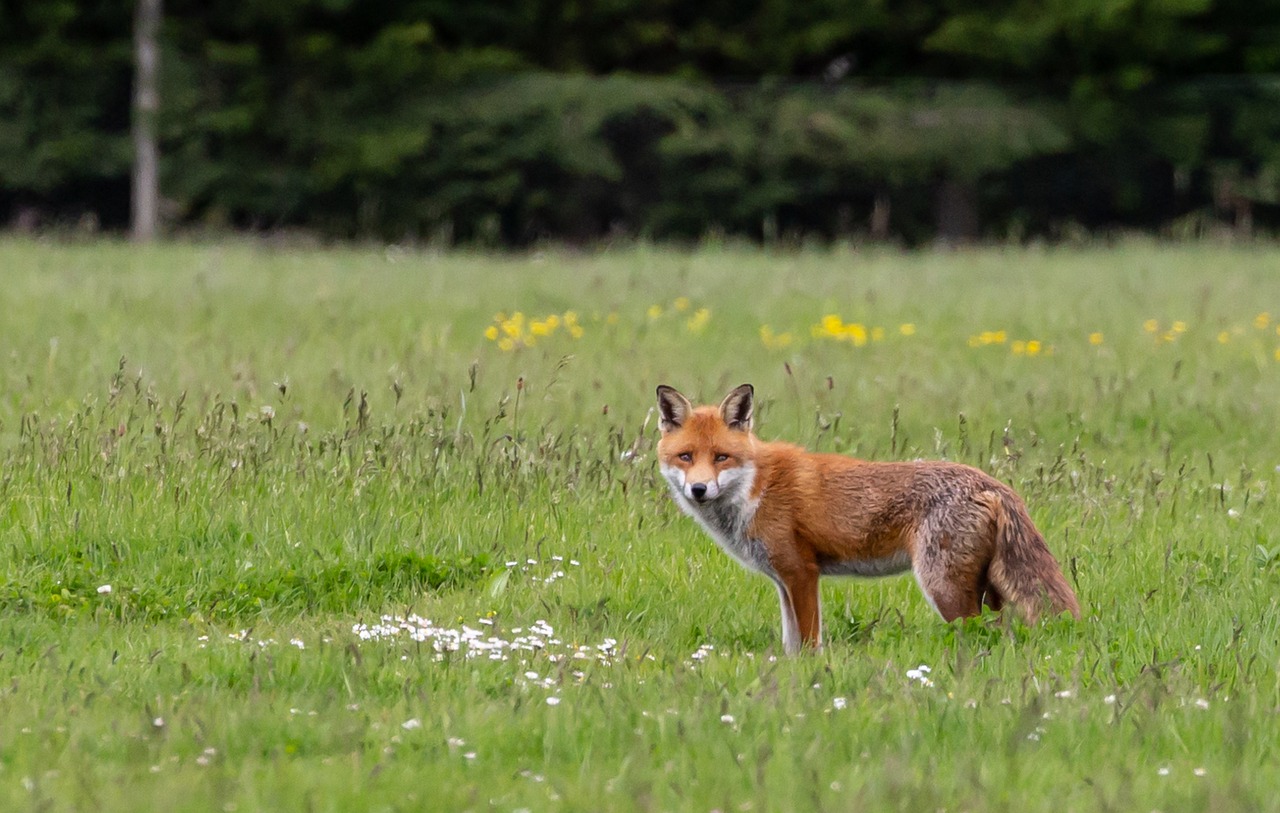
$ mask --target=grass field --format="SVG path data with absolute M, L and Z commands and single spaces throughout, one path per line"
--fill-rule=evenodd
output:
M 981 250 L 947 254 L 862 251 L 774 252 L 710 245 L 689 253 L 636 246 L 597 254 L 438 255 L 376 250 L 287 251 L 233 244 L 140 249 L 113 243 L 62 246 L 0 241 L 0 612 L 0 809 L 113 811 L 546 810 L 1280 810 L 1280 434 L 1280 249 L 1134 243 L 1080 250 Z M 774 588 L 730 562 L 668 499 L 654 467 L 653 387 L 664 382 L 710 401 L 744 380 L 756 384 L 759 434 L 874 459 L 945 458 L 976 464 L 1017 487 L 1079 594 L 1085 617 L 1028 628 L 989 617 L 949 626 L 932 614 L 911 578 L 824 581 L 825 651 L 783 660 Z

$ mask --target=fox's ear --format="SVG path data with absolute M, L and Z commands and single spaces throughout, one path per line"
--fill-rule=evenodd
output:
M 730 429 L 747 432 L 751 431 L 752 427 L 754 406 L 754 390 L 752 384 L 744 384 L 737 387 L 725 397 L 720 406 L 721 416 Z
M 660 384 L 657 388 L 657 399 L 660 416 L 660 428 L 663 433 L 674 431 L 684 424 L 693 409 L 692 405 L 688 399 L 672 387 Z

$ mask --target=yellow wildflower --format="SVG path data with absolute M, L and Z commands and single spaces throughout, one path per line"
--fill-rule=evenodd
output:
M 1254 324 L 1257 329 L 1262 330 L 1266 329 L 1270 323 L 1271 317 L 1268 312 L 1264 312 L 1257 314 L 1254 319 Z
M 570 336 L 574 339 L 578 339 L 582 338 L 584 331 L 582 327 L 576 323 L 570 325 L 568 329 Z
M 553 330 L 547 321 L 534 320 L 530 324 L 529 331 L 532 336 L 539 337 L 544 337 L 550 335 Z
M 504 337 L 497 343 L 500 350 L 507 352 L 514 350 L 515 346 L 515 343 L 513 339 Z
M 1219 333 L 1217 337 L 1217 341 L 1221 344 L 1227 344 L 1230 340 L 1230 333 L 1224 330 Z
M 1172 332 L 1177 333 L 1184 333 L 1187 329 L 1187 324 L 1183 321 L 1175 321 L 1172 325 Z
M 699 308 L 686 322 L 686 327 L 689 332 L 694 333 L 700 333 L 705 328 L 711 317 L 711 312 L 706 308 Z
M 871 340 L 874 342 L 882 341 L 884 339 L 885 331 L 883 327 L 877 326 L 872 328 L 871 333 Z
M 1026 342 L 1021 340 L 1017 340 L 1012 343 L 1011 348 L 1012 354 L 1021 356 L 1025 354 L 1027 349 Z
M 682 296 L 677 298 L 673 302 L 673 308 L 678 312 L 686 312 L 690 306 L 690 300 L 686 297 Z
M 1038 340 L 1028 340 L 1026 343 L 1026 354 L 1029 356 L 1035 356 L 1039 354 L 1042 348 L 1042 343 Z
M 497 326 L 491 325 L 484 332 L 485 338 L 491 341 L 497 340 L 499 333 Z
M 1143 329 L 1149 333 L 1156 333 L 1159 329 L 1159 322 L 1154 319 L 1148 319 L 1143 324 Z
M 1090 334 L 1089 339 L 1090 344 L 1096 346 L 1102 345 L 1104 341 L 1104 336 L 1102 332 L 1094 332 Z
M 664 309 L 659 305 L 655 304 L 649 307 L 647 311 L 647 315 L 650 320 L 655 320 L 661 317 Z
M 782 334 L 775 333 L 770 325 L 765 324 L 760 327 L 759 334 L 762 342 L 766 348 L 774 349 L 783 348 L 791 344 L 792 340 L 792 334 L 788 332 L 780 333 Z
M 868 336 L 866 329 L 862 324 L 857 323 L 845 325 L 845 336 L 857 346 L 860 347 L 866 344 Z
M 904 336 L 913 336 L 916 332 L 916 327 L 914 323 L 904 323 L 899 326 L 899 333 Z

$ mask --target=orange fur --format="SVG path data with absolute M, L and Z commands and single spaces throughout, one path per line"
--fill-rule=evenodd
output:
M 1009 487 L 976 468 L 949 462 L 869 462 L 834 454 L 812 453 L 789 443 L 760 441 L 752 432 L 753 389 L 743 384 L 728 395 L 720 405 L 695 407 L 670 386 L 657 388 L 662 434 L 657 447 L 660 466 L 677 502 L 735 559 L 769 577 L 778 588 L 782 616 L 784 648 L 791 655 L 804 645 L 821 646 L 820 575 L 885 575 L 911 569 L 930 603 L 946 621 L 979 614 L 983 603 L 998 610 L 1007 602 L 1030 624 L 1045 611 L 1079 616 L 1078 601 L 1020 499 Z

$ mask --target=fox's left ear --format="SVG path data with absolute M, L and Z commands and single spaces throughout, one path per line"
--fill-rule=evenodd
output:
M 752 384 L 743 384 L 736 388 L 727 395 L 720 405 L 720 411 L 723 419 L 730 429 L 747 432 L 751 432 L 753 419 L 754 403 L 754 390 Z
M 660 384 L 657 388 L 657 399 L 660 417 L 660 429 L 664 434 L 675 430 L 681 427 L 692 412 L 694 408 L 688 399 L 672 387 Z

